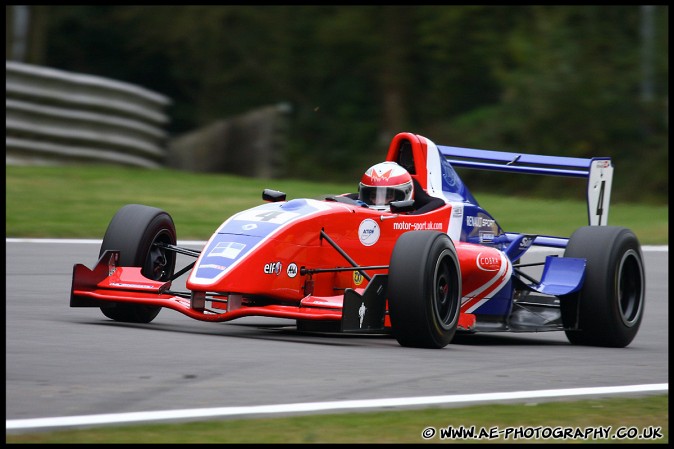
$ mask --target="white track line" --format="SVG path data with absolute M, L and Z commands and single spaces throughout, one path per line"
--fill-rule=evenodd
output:
M 526 391 L 421 397 L 358 400 L 249 406 L 188 409 L 165 411 L 154 411 L 60 417 L 54 417 L 27 419 L 14 419 L 5 421 L 7 430 L 113 424 L 197 418 L 213 418 L 231 416 L 307 412 L 317 411 L 411 406 L 423 405 L 470 403 L 474 402 L 571 397 L 572 396 L 651 392 L 668 392 L 668 383 L 625 386 Z

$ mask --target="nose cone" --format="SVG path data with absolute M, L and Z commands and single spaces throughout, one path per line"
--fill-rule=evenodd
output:
M 224 276 L 227 271 L 235 265 L 241 262 L 245 257 L 262 239 L 262 237 L 239 234 L 225 234 L 217 233 L 211 240 L 200 256 L 188 280 L 188 285 L 192 284 L 201 286 L 212 285 Z

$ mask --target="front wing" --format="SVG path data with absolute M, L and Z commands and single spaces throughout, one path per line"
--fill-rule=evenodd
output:
M 224 322 L 247 316 L 270 317 L 308 321 L 324 321 L 340 322 L 340 331 L 345 332 L 381 332 L 390 326 L 387 311 L 387 275 L 376 274 L 364 289 L 346 289 L 344 295 L 326 296 L 307 295 L 296 304 L 281 303 L 257 305 L 238 294 L 206 296 L 205 292 L 175 292 L 171 290 L 171 282 L 154 281 L 143 276 L 140 267 L 118 267 L 119 251 L 108 250 L 101 257 L 93 270 L 81 264 L 74 265 L 70 303 L 70 307 L 104 307 L 113 303 L 130 303 L 169 308 L 199 321 Z M 561 258 L 549 256 L 546 261 L 541 282 L 528 285 L 528 289 L 549 296 L 567 295 L 578 290 L 584 281 L 585 259 Z M 469 313 L 461 313 L 458 328 L 469 331 L 476 331 L 476 315 Z
M 343 296 L 325 297 L 316 297 L 309 295 L 301 300 L 298 305 L 273 304 L 261 306 L 247 306 L 243 304 L 239 295 L 232 298 L 221 296 L 206 297 L 193 293 L 189 296 L 170 291 L 171 282 L 160 282 L 151 280 L 142 275 L 140 267 L 120 267 L 115 265 L 119 258 L 119 251 L 108 250 L 102 255 L 93 270 L 81 264 L 74 265 L 70 303 L 70 307 L 102 307 L 111 302 L 140 304 L 170 308 L 197 320 L 215 322 L 223 322 L 246 316 L 258 316 L 308 320 L 342 320 Z

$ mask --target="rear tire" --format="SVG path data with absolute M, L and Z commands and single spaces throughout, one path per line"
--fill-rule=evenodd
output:
M 560 301 L 563 322 L 568 340 L 573 344 L 612 347 L 624 347 L 630 344 L 636 335 L 642 321 L 645 299 L 645 278 L 641 248 L 637 238 L 633 232 L 627 228 L 610 226 L 588 226 L 577 229 L 570 237 L 564 256 L 582 258 L 587 260 L 585 279 L 581 291 L 562 297 Z
M 388 281 L 388 298 L 392 333 L 401 346 L 424 348 L 442 348 L 451 342 L 455 334 L 459 318 L 462 286 L 460 267 L 455 247 L 450 238 L 444 233 L 433 231 L 410 231 L 401 235 L 394 247 L 390 262 Z
M 141 274 L 150 279 L 160 281 L 168 281 L 173 274 L 176 260 L 176 253 L 159 248 L 153 245 L 158 242 L 175 245 L 177 243 L 175 225 L 169 214 L 158 208 L 135 204 L 122 206 L 112 219 L 106 231 L 100 250 L 99 257 L 107 250 L 120 250 L 119 266 L 142 267 Z M 128 303 L 113 303 L 109 306 L 101 307 L 102 313 L 107 317 L 117 321 L 139 323 L 150 323 L 160 311 L 162 307 Z

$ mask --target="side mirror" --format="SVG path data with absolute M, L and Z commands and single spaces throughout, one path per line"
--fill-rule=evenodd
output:
M 390 203 L 390 211 L 393 213 L 409 212 L 414 210 L 414 200 L 406 200 L 402 201 L 394 201 Z
M 264 201 L 273 202 L 285 201 L 286 199 L 286 193 L 270 189 L 264 189 L 262 194 L 262 198 Z

